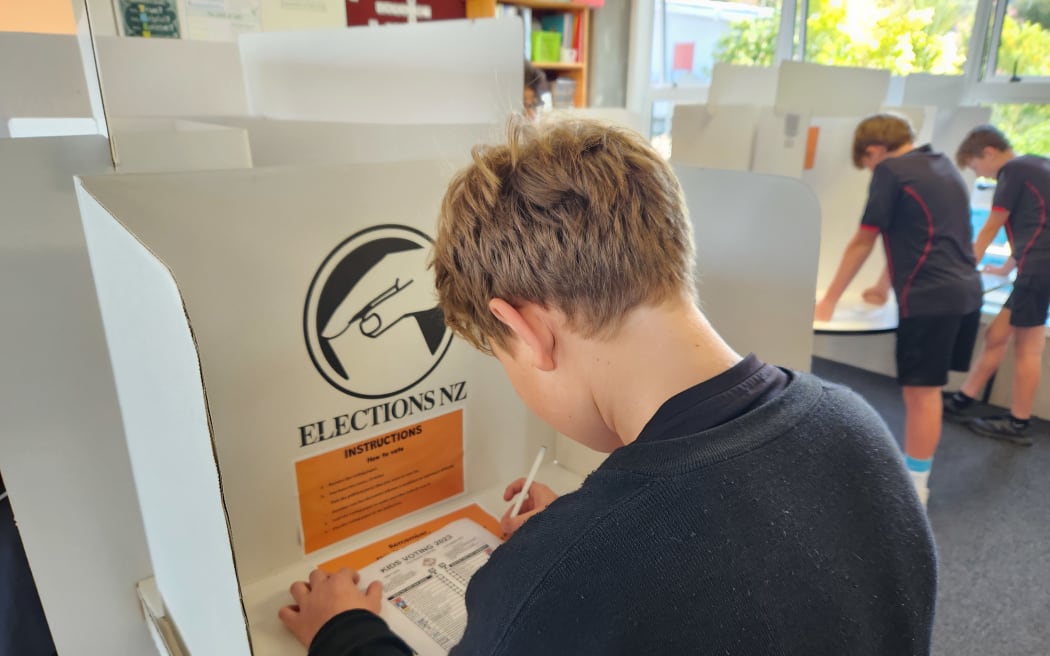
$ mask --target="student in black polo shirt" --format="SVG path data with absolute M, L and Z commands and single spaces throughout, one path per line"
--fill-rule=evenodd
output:
M 969 219 L 969 196 L 965 183 L 950 159 L 926 146 L 915 148 L 913 130 L 904 118 L 884 114 L 867 118 L 858 125 L 854 135 L 853 160 L 856 166 L 873 171 L 866 208 L 859 229 L 849 243 L 834 278 L 816 308 L 815 317 L 817 321 L 830 321 L 836 303 L 874 248 L 876 240 L 881 233 L 889 269 L 880 284 L 888 287 L 891 280 L 899 307 L 896 353 L 898 376 L 906 408 L 905 459 L 922 502 L 928 497 L 927 481 L 941 430 L 942 412 L 941 388 L 947 383 L 948 370 L 967 371 L 975 341 L 981 305 L 981 286 L 971 246 L 972 234 Z M 867 289 L 865 299 L 885 298 L 888 289 Z
M 973 129 L 958 148 L 956 159 L 961 167 L 970 167 L 981 177 L 998 178 L 992 210 L 974 245 L 975 256 L 980 260 L 1000 228 L 1005 225 L 1017 272 L 1013 291 L 999 314 L 987 330 L 984 347 L 975 366 L 959 391 L 944 399 L 945 417 L 967 419 L 975 397 L 1001 363 L 1009 338 L 1013 336 L 1015 365 L 1010 414 L 969 421 L 970 429 L 979 434 L 1023 445 L 1032 445 L 1029 425 L 1035 396 L 1041 373 L 1041 359 L 1045 341 L 1045 325 L 1050 304 L 1050 232 L 1047 228 L 1047 206 L 1050 201 L 1050 160 L 1036 156 L 1017 156 L 1005 136 L 993 126 L 985 125 Z

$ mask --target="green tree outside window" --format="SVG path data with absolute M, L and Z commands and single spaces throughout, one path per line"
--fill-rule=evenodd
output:
M 975 14 L 976 0 L 853 0 L 847 4 L 841 0 L 812 0 L 807 18 L 806 62 L 885 69 L 900 76 L 918 72 L 941 74 L 961 74 Z M 1012 4 L 1003 25 L 997 62 L 1000 74 L 1011 75 L 1016 63 L 1019 76 L 1050 76 L 1050 16 L 1045 0 L 1022 0 Z M 768 66 L 773 63 L 779 16 L 735 22 L 716 45 L 714 60 L 738 64 Z M 993 121 L 1009 135 L 1018 152 L 1050 155 L 1050 105 L 999 105 L 993 108 Z

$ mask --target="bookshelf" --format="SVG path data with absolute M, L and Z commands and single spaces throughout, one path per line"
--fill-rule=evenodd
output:
M 574 38 L 577 55 L 577 62 L 532 62 L 533 66 L 545 72 L 550 82 L 559 77 L 570 78 L 576 82 L 574 103 L 576 107 L 587 107 L 587 97 L 589 42 L 589 24 L 591 5 L 575 2 L 562 2 L 546 0 L 471 0 L 466 0 L 467 18 L 490 18 L 499 16 L 502 12 L 500 5 L 518 9 L 520 13 L 530 15 L 534 19 L 568 14 L 574 16 L 574 24 L 578 26 L 578 40 Z M 526 42 L 531 31 L 530 21 L 525 20 Z M 563 42 L 563 47 L 574 47 Z

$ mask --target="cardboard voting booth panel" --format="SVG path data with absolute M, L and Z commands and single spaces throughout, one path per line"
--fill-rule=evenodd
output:
M 615 107 L 589 107 L 585 108 L 571 108 L 555 110 L 558 115 L 564 115 L 570 117 L 592 119 L 628 128 L 637 132 L 644 134 L 644 127 L 641 115 L 625 108 Z
M 252 115 L 291 120 L 409 124 L 498 123 L 521 107 L 523 81 L 522 60 L 523 42 L 520 21 L 509 20 L 439 21 L 431 23 L 243 35 L 239 40 Z
M 672 151 L 670 161 L 676 165 L 716 168 L 729 170 L 744 171 L 750 170 L 759 110 L 757 106 L 720 106 L 677 104 L 674 108 L 672 123 Z
M 23 543 L 58 652 L 91 656 L 142 656 L 152 649 L 134 597 L 135 582 L 151 574 L 146 543 L 74 189 L 73 176 L 78 173 L 102 173 L 112 168 L 107 140 L 100 136 L 0 140 L 0 292 L 4 305 L 0 333 L 0 463 Z
M 503 127 L 495 124 L 405 125 L 343 123 L 277 120 L 251 117 L 247 118 L 203 118 L 199 121 L 246 130 L 248 136 L 253 165 L 259 167 L 300 164 L 317 164 L 406 161 L 427 159 L 458 160 L 476 144 L 493 141 L 500 137 Z
M 754 151 L 750 169 L 754 173 L 800 178 L 807 163 L 807 149 L 811 140 L 809 115 L 792 113 L 782 114 L 770 107 L 763 107 L 759 111 L 755 133 Z
M 497 363 L 452 336 L 438 312 L 427 262 L 437 209 L 454 168 L 448 161 L 83 178 L 78 191 L 158 588 L 171 620 L 191 654 L 297 654 L 292 637 L 275 620 L 290 581 L 349 550 L 476 501 L 497 517 L 503 511 L 502 486 L 525 472 L 540 445 L 554 446 L 554 433 L 527 413 Z M 545 477 L 570 489 L 580 478 L 552 465 Z
M 245 116 L 249 113 L 238 46 L 233 43 L 194 41 L 179 39 L 124 38 L 99 36 L 95 38 L 96 57 L 107 118 L 140 117 Z
M 14 117 L 39 118 L 76 118 L 92 116 L 84 70 L 76 36 L 71 35 L 0 32 L 0 119 L 0 123 Z
M 767 66 L 753 66 L 730 64 L 716 61 L 713 68 L 710 88 L 708 95 L 708 103 L 712 105 L 756 105 L 762 107 L 774 106 L 776 99 L 778 68 Z
M 117 170 L 123 172 L 154 172 L 188 170 L 210 170 L 251 168 L 252 160 L 247 132 L 241 129 L 179 119 L 153 118 L 112 118 L 109 122 L 110 139 Z
M 876 113 L 886 100 L 890 77 L 889 71 L 861 68 L 827 66 L 802 62 L 786 61 L 781 63 L 778 72 L 775 107 L 781 113 L 795 112 L 828 117 L 847 117 L 864 116 Z

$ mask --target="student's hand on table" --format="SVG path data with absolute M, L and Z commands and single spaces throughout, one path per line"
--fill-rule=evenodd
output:
M 506 511 L 499 522 L 504 533 L 504 538 L 508 538 L 530 518 L 547 508 L 559 496 L 551 488 L 535 480 L 529 488 L 528 495 L 522 505 L 519 514 L 511 518 L 510 514 L 513 509 L 513 505 Z M 510 501 L 522 490 L 526 478 L 518 478 L 507 486 L 504 493 L 504 501 Z
M 1008 261 L 1000 266 L 990 265 L 986 265 L 981 269 L 981 273 L 985 273 L 998 276 L 1006 276 L 1010 274 L 1014 268 L 1013 264 Z
M 379 614 L 381 603 L 382 585 L 378 580 L 369 584 L 366 591 L 362 592 L 358 587 L 360 576 L 356 571 L 344 568 L 333 575 L 316 568 L 309 576 L 309 581 L 297 581 L 291 585 L 290 592 L 295 603 L 280 609 L 278 616 L 284 624 L 307 649 L 318 632 L 329 620 L 343 612 L 355 609 L 363 609 Z
M 821 299 L 816 304 L 814 315 L 814 321 L 823 322 L 830 321 L 833 315 L 836 303 Z
M 879 286 L 875 286 L 865 289 L 862 293 L 862 297 L 865 302 L 872 305 L 880 306 L 885 305 L 888 300 L 888 290 Z

